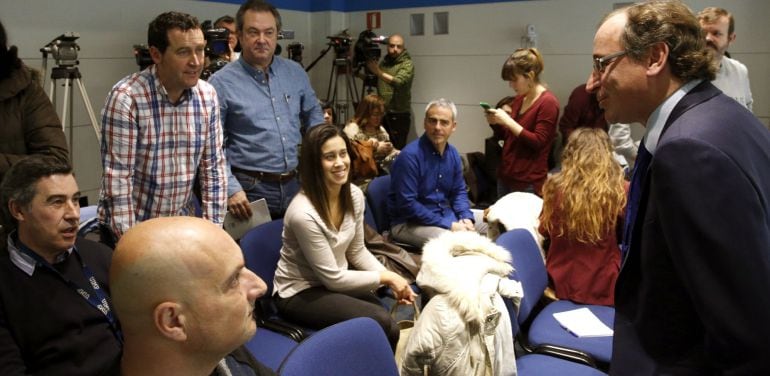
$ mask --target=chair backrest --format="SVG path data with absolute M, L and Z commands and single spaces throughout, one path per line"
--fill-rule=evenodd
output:
M 279 369 L 278 374 L 284 376 L 327 375 L 344 376 L 399 376 L 393 352 L 382 329 L 373 319 L 361 317 L 345 321 L 326 328 L 314 334 L 300 343 L 285 359 Z
M 372 212 L 373 211 L 369 208 L 369 204 L 367 201 L 365 204 L 365 213 L 364 217 L 365 223 L 374 229 L 379 232 L 378 229 L 377 223 Z
M 543 260 L 536 242 L 529 230 L 516 228 L 506 232 L 501 235 L 496 239 L 496 243 L 509 251 L 512 257 L 512 264 L 515 270 L 510 277 L 521 282 L 524 292 L 524 296 L 522 299 L 519 310 L 518 319 L 519 324 L 523 323 L 528 317 L 530 313 L 541 297 L 547 286 L 547 274 Z
M 378 233 L 382 233 L 386 230 L 390 230 L 390 220 L 388 214 L 388 196 L 390 189 L 390 185 L 391 179 L 390 175 L 382 175 L 371 180 L 367 187 L 366 199 L 368 204 L 368 207 L 371 211 L 377 226 L 375 227 Z
M 264 296 L 271 296 L 273 292 L 273 281 L 278 262 L 280 258 L 280 251 L 282 247 L 282 241 L 283 219 L 277 219 L 258 226 L 248 231 L 240 240 L 240 245 L 244 256 L 245 266 L 264 280 L 267 286 L 267 291 Z

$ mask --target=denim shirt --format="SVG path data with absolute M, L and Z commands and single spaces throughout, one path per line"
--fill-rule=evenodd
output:
M 274 173 L 284 173 L 296 169 L 298 164 L 298 146 L 301 142 L 301 128 L 323 124 L 323 112 L 313 89 L 303 68 L 295 62 L 276 55 L 266 72 L 251 66 L 241 57 L 237 61 L 230 63 L 210 77 L 209 81 L 215 88 L 219 98 L 224 135 L 228 174 L 228 197 L 243 189 L 232 173 L 231 166 L 247 170 Z

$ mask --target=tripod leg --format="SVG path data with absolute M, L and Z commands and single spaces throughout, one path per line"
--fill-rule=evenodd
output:
M 82 82 L 82 78 L 76 78 L 77 83 L 88 115 L 98 143 L 101 145 L 101 140 L 100 127 L 98 123 L 92 108 L 85 86 Z
M 334 77 L 335 71 L 335 66 L 333 62 L 331 69 L 328 86 L 327 89 L 327 94 L 325 100 L 330 103 L 333 103 L 331 95 L 332 91 L 332 81 Z
M 65 78 L 64 85 L 64 98 L 62 108 L 62 119 L 63 132 L 65 129 L 67 123 L 68 109 L 69 98 L 70 100 L 71 78 Z M 70 148 L 71 150 L 71 144 Z M 71 143 L 71 139 L 70 142 Z

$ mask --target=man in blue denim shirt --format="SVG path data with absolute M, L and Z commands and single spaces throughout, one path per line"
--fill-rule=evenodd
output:
M 391 219 L 391 232 L 394 239 L 420 248 L 429 240 L 438 236 L 446 231 L 475 231 L 474 214 L 471 210 L 463 175 L 461 158 L 456 148 L 448 143 L 449 138 L 456 128 L 456 106 L 452 102 L 442 98 L 430 102 L 426 108 L 424 124 L 425 133 L 418 139 L 404 147 L 391 168 L 391 185 L 388 199 L 389 215 Z
M 229 174 L 228 185 L 228 211 L 238 218 L 246 218 L 252 214 L 248 202 L 261 198 L 266 198 L 272 218 L 282 217 L 290 201 L 300 188 L 296 178 L 298 146 L 301 142 L 301 128 L 323 124 L 323 113 L 306 73 L 299 64 L 274 54 L 281 25 L 279 13 L 275 7 L 262 1 L 249 0 L 240 7 L 236 17 L 239 38 L 242 50 L 240 59 L 225 66 L 211 77 L 209 81 L 215 88 L 219 97 Z

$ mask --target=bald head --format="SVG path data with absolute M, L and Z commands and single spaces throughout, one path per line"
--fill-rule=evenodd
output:
M 128 346 L 130 342 L 168 341 L 196 351 L 228 352 L 242 344 L 253 335 L 256 328 L 253 317 L 253 305 L 257 297 L 265 293 L 266 287 L 262 280 L 244 267 L 241 250 L 228 234 L 212 223 L 202 219 L 190 217 L 168 217 L 149 220 L 136 225 L 122 236 L 115 249 L 110 272 L 110 283 L 115 309 L 122 324 Z
M 388 55 L 394 58 L 398 57 L 402 53 L 404 52 L 405 48 L 404 40 L 402 36 L 398 34 L 394 34 L 389 37 L 388 42 Z

